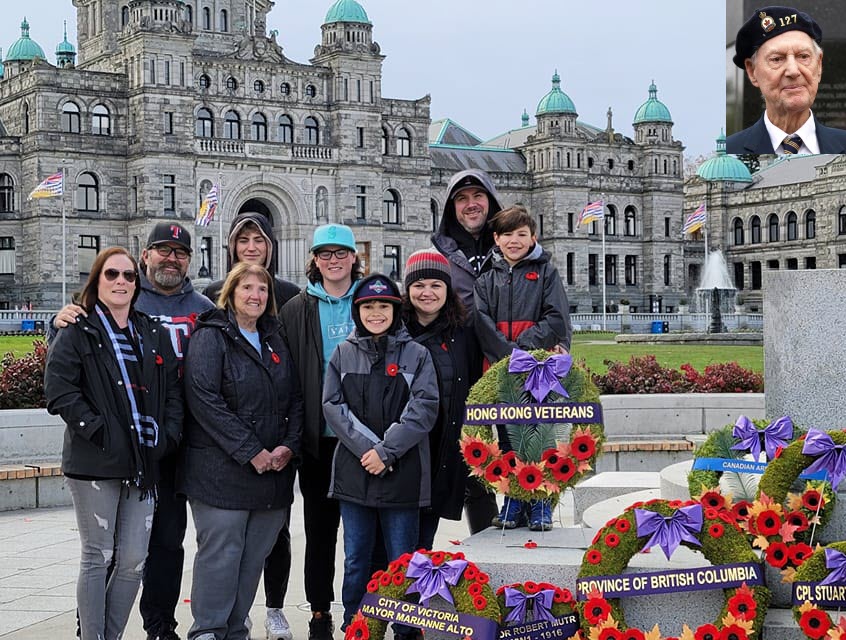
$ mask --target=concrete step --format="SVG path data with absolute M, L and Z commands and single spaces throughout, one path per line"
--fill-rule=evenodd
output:
M 574 487 L 574 512 L 575 522 L 581 522 L 583 512 L 589 507 L 606 499 L 630 493 L 636 490 L 654 489 L 660 486 L 660 476 L 659 472 L 634 471 L 626 472 L 606 472 L 597 474 L 582 481 Z
M 688 486 L 687 478 L 692 466 L 692 460 L 687 460 L 668 466 L 661 470 L 660 475 L 660 480 L 661 498 L 668 500 L 688 500 L 691 498 Z
M 620 515 L 628 507 L 635 502 L 644 501 L 660 498 L 660 489 L 655 488 L 631 492 L 606 499 L 592 505 L 583 511 L 581 521 L 582 525 L 591 529 L 598 529 L 603 527 L 607 521 Z
M 59 462 L 38 462 L 25 465 L 8 465 L 0 466 L 0 511 L 46 507 L 66 506 L 72 504 L 70 493 L 66 487 Z
M 605 442 L 603 446 L 603 455 L 598 458 L 595 465 L 595 471 L 599 473 L 608 472 L 643 471 L 656 472 L 671 464 L 692 458 L 694 446 L 690 441 L 682 437 L 663 436 L 658 434 L 651 438 L 644 440 L 642 434 L 634 439 L 613 439 Z

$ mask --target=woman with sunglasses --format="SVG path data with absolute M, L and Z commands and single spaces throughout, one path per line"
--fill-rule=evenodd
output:
M 168 332 L 154 320 L 133 308 L 140 292 L 138 265 L 126 249 L 114 246 L 99 253 L 78 301 L 88 314 L 58 333 L 49 349 L 45 374 L 45 393 L 49 413 L 60 415 L 66 424 L 61 467 L 73 499 L 81 545 L 80 571 L 76 587 L 81 640 L 117 640 L 124 631 L 141 579 L 154 511 L 159 460 L 166 452 L 175 450 L 181 435 L 183 407 L 176 360 Z

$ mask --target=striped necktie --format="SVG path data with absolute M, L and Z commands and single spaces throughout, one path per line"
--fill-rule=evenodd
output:
M 792 155 L 798 153 L 803 143 L 801 137 L 795 134 L 786 137 L 783 141 L 781 146 L 785 155 Z

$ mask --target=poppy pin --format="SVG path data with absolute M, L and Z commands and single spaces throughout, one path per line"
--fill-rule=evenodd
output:
M 447 351 L 448 351 L 448 348 L 446 343 L 445 342 L 440 345 L 440 346 L 442 350 Z
M 280 364 L 281 360 L 278 354 L 274 352 L 272 353 L 271 354 L 271 360 L 276 364 Z
M 393 377 L 395 377 L 399 370 L 398 364 L 392 363 L 388 365 L 387 364 L 386 371 L 387 375 Z
M 155 363 L 158 365 L 162 365 L 164 361 L 163 360 L 162 356 L 158 354 L 156 354 L 155 359 Z
M 523 546 L 528 549 L 532 549 L 537 548 L 538 544 L 532 540 L 531 539 L 526 542 L 525 542 Z
M 533 281 L 537 281 L 539 277 L 538 273 L 533 271 L 525 274 L 525 278 L 528 280 Z

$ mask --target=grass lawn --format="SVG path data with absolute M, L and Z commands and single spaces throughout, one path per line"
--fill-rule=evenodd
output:
M 44 340 L 44 336 L 0 336 L 0 357 L 11 351 L 18 357 L 32 351 L 33 340 L 38 339 Z
M 618 344 L 614 342 L 614 333 L 607 333 L 574 333 L 571 349 L 573 357 L 577 360 L 584 359 L 591 370 L 597 373 L 605 373 L 608 369 L 602 362 L 607 359 L 627 362 L 632 355 L 642 356 L 648 354 L 654 354 L 662 366 L 677 368 L 688 362 L 701 372 L 708 364 L 735 361 L 743 367 L 763 374 L 763 347 L 755 346 L 714 346 Z

